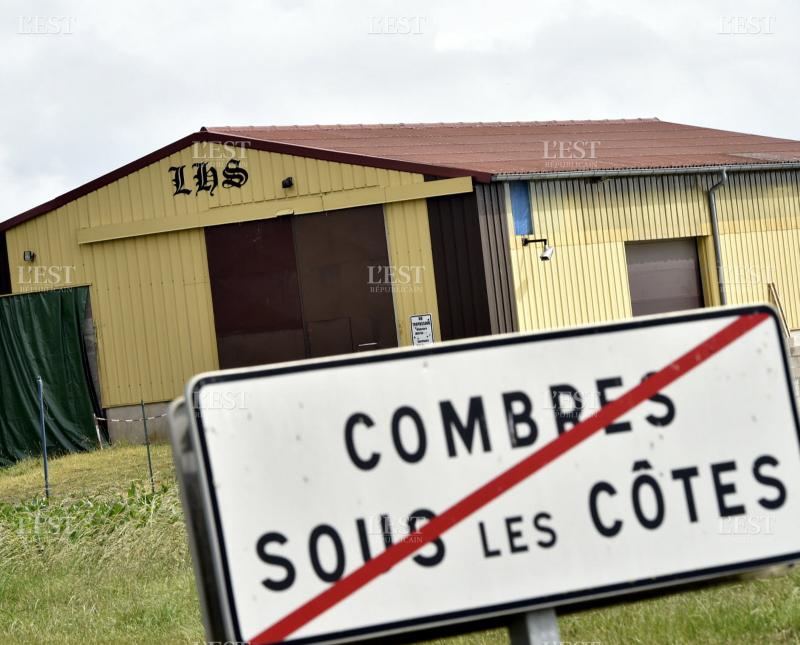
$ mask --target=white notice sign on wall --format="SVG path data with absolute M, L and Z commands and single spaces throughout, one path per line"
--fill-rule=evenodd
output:
M 433 344 L 434 340 L 432 316 L 431 314 L 411 315 L 411 322 L 412 342 L 414 346 L 428 345 Z

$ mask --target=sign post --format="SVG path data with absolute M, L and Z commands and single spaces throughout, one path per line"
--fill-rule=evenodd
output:
M 511 645 L 552 645 L 561 642 L 555 609 L 549 608 L 536 611 L 531 611 L 516 616 L 509 625 L 509 633 Z
M 721 309 L 537 334 L 522 334 L 200 375 L 188 384 L 185 398 L 170 408 L 172 439 L 209 639 L 256 643 L 345 641 L 437 629 L 466 630 L 503 618 L 518 643 L 558 640 L 554 609 L 677 586 L 694 585 L 800 559 L 800 430 L 780 328 L 772 309 L 760 306 Z

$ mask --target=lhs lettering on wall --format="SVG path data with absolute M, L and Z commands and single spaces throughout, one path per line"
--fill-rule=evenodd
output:
M 208 192 L 212 197 L 219 184 L 218 171 L 212 164 L 206 162 L 192 163 L 192 168 L 196 169 L 193 176 L 195 195 L 201 192 Z M 241 167 L 239 159 L 230 159 L 222 170 L 223 179 L 222 188 L 240 188 L 248 181 L 249 175 L 247 171 Z M 174 189 L 173 196 L 182 195 L 190 195 L 193 191 L 186 187 L 185 172 L 186 165 L 170 166 L 171 182 Z

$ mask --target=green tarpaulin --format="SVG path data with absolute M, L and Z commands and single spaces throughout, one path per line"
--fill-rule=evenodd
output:
M 39 408 L 36 378 L 41 375 L 44 389 L 45 419 L 48 454 L 56 454 L 90 449 L 98 444 L 92 416 L 96 408 L 96 399 L 91 382 L 82 331 L 88 300 L 88 287 L 74 288 L 9 296 L 0 298 L 0 467 L 28 456 L 41 455 Z

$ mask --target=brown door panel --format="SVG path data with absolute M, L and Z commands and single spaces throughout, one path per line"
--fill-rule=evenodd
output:
M 382 207 L 376 206 L 335 211 L 329 214 L 323 213 L 296 217 L 293 221 L 304 321 L 328 321 L 345 318 L 351 321 L 348 328 L 352 335 L 348 352 L 359 351 L 359 345 L 368 345 L 371 349 L 397 346 L 392 294 L 386 289 L 375 289 L 376 285 L 370 284 L 370 267 L 386 267 L 389 263 Z M 373 270 L 372 275 L 385 275 L 385 270 Z M 344 348 L 343 340 L 337 347 Z
M 288 217 L 205 228 L 205 232 L 220 368 L 247 366 L 303 358 L 306 354 L 300 297 L 291 222 Z
M 323 321 L 314 321 L 307 323 L 308 340 L 310 357 L 318 357 L 349 353 L 353 351 L 353 346 L 350 327 L 350 321 L 347 317 Z
M 218 352 L 221 369 L 259 365 L 300 359 L 306 357 L 305 340 L 304 334 L 302 329 L 269 331 L 230 335 L 218 338 Z

